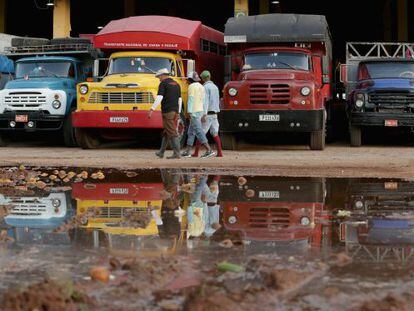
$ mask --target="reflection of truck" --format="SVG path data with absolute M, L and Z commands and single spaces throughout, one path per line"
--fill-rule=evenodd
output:
M 55 39 L 51 45 L 41 46 L 22 46 L 10 48 L 7 52 L 8 57 L 16 60 L 15 80 L 8 82 L 0 93 L 0 131 L 6 132 L 17 131 L 61 131 L 66 146 L 75 146 L 76 142 L 72 126 L 71 113 L 76 107 L 76 84 L 86 80 L 88 73 L 91 73 L 93 66 L 93 59 L 97 57 L 88 39 L 72 39 L 70 45 L 67 39 Z
M 405 261 L 409 259 L 414 253 L 414 183 L 407 181 L 365 181 L 357 180 L 350 183 L 349 190 L 349 199 L 348 208 L 350 212 L 350 216 L 343 220 L 340 225 L 340 240 L 345 243 L 347 252 L 360 261 L 364 260 L 381 262 L 390 260 Z
M 73 216 L 72 203 L 69 195 L 63 191 L 56 193 L 51 193 L 46 196 L 32 196 L 22 197 L 8 196 L 0 195 L 0 204 L 11 206 L 10 214 L 4 218 L 5 224 L 9 227 L 9 231 L 12 231 L 13 238 L 19 243 L 31 243 L 54 244 L 69 243 L 69 236 L 66 234 L 54 234 L 53 230 L 61 226 L 65 221 Z
M 147 113 L 151 107 L 157 94 L 159 82 L 154 74 L 157 70 L 165 68 L 169 70 L 173 79 L 180 84 L 184 101 L 186 103 L 187 91 L 186 72 L 207 69 L 211 70 L 215 79 L 220 80 L 222 76 L 223 59 L 225 51 L 222 33 L 205 26 L 200 22 L 171 17 L 159 16 L 141 16 L 112 21 L 98 33 L 94 39 L 94 45 L 110 55 L 108 69 L 101 82 L 87 83 L 81 83 L 78 87 L 78 109 L 73 116 L 73 123 L 77 130 L 77 135 L 80 145 L 84 148 L 93 148 L 98 147 L 102 139 L 135 139 L 151 132 L 160 132 L 162 125 L 160 106 L 151 119 L 147 119 Z M 99 72 L 96 66 L 95 73 Z
M 220 123 L 224 147 L 228 149 L 236 148 L 238 135 L 280 132 L 295 132 L 310 133 L 310 148 L 316 150 L 322 150 L 325 146 L 325 134 L 328 104 L 332 98 L 331 80 L 332 78 L 331 39 L 325 16 L 282 14 L 266 15 L 232 18 L 227 23 L 225 29 L 225 38 L 230 55 L 227 60 L 225 77 L 229 80 L 224 89 L 224 100 Z
M 140 253 L 151 254 L 158 254 L 173 251 L 177 245 L 178 241 L 176 238 L 172 244 L 167 240 L 160 237 L 160 229 L 167 224 L 161 214 L 162 204 L 162 194 L 164 187 L 162 183 L 121 183 L 83 184 L 74 184 L 72 195 L 77 200 L 77 215 L 88 213 L 88 209 L 96 211 L 97 215 L 88 216 L 84 221 L 84 228 L 89 229 L 99 230 L 104 233 L 109 245 L 110 249 L 129 251 L 139 250 Z M 141 227 L 143 220 L 140 226 L 134 225 L 130 217 L 135 217 L 130 213 L 141 212 L 144 218 L 144 213 L 149 213 L 150 218 L 147 227 Z M 94 243 L 99 245 L 99 233 L 96 231 Z
M 365 129 L 371 127 L 414 128 L 414 86 L 412 82 L 414 78 L 414 55 L 413 44 L 397 43 L 347 43 L 346 65 L 342 66 L 341 75 L 346 88 L 348 103 L 348 115 L 350 130 L 351 146 L 358 147 L 362 145 L 362 135 Z
M 313 245 L 319 245 L 322 241 L 323 219 L 329 216 L 324 209 L 326 192 L 325 187 L 325 181 L 321 179 L 303 179 L 283 178 L 279 179 L 255 178 L 245 186 L 220 186 L 220 202 L 223 212 L 223 223 L 227 230 L 241 232 L 244 239 L 257 242 L 259 241 L 272 242 L 278 241 L 295 242 L 303 241 L 307 246 L 309 242 Z

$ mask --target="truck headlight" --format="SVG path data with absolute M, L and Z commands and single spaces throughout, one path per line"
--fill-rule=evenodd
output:
M 58 100 L 54 100 L 52 103 L 53 108 L 58 109 L 61 107 L 61 102 Z
M 302 226 L 309 226 L 310 224 L 310 219 L 307 217 L 302 217 L 300 220 L 300 222 Z
M 301 94 L 304 96 L 309 96 L 311 92 L 311 89 L 308 87 L 303 87 L 301 90 Z
M 230 216 L 228 219 L 229 224 L 235 224 L 237 222 L 237 218 L 234 216 Z
M 228 90 L 228 94 L 233 97 L 237 95 L 238 91 L 236 88 L 231 88 Z
M 356 201 L 355 203 L 355 207 L 359 209 L 363 208 L 364 207 L 364 203 L 361 201 Z
M 355 106 L 360 109 L 361 108 L 364 106 L 365 102 L 365 98 L 363 94 L 357 94 L 355 100 Z
M 53 199 L 52 202 L 53 207 L 57 208 L 61 206 L 61 201 L 58 199 Z
M 87 94 L 89 90 L 87 85 L 81 85 L 79 89 L 79 92 L 83 95 Z

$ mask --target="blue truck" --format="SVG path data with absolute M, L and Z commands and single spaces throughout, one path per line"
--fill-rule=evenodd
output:
M 66 146 L 73 147 L 77 145 L 71 118 L 72 111 L 76 109 L 76 85 L 92 75 L 93 64 L 97 54 L 89 40 L 72 38 L 72 40 L 51 40 L 50 44 L 39 46 L 24 46 L 12 47 L 6 50 L 6 55 L 15 61 L 15 75 L 14 80 L 8 82 L 0 93 L 0 144 L 5 145 L 9 137 L 8 133 L 18 131 L 42 131 L 46 132 L 59 131 Z
M 414 44 L 402 43 L 373 43 L 349 42 L 346 48 L 346 64 L 341 67 L 341 77 L 346 86 L 347 102 L 347 111 L 349 123 L 351 146 L 358 147 L 362 146 L 363 131 L 369 127 L 402 128 L 414 130 Z

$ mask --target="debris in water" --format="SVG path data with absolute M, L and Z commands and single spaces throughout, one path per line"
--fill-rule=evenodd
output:
M 243 186 L 247 184 L 247 179 L 244 177 L 239 177 L 238 180 L 238 184 L 241 186 Z
M 223 261 L 225 262 L 218 263 L 217 266 L 218 270 L 219 270 L 223 272 L 228 272 L 226 271 L 238 273 L 245 271 L 244 267 L 239 265 L 227 262 Z
M 233 240 L 228 239 L 226 239 L 219 243 L 220 246 L 224 248 L 232 248 L 234 245 L 232 241 Z
M 108 269 L 105 267 L 94 267 L 90 269 L 89 273 L 92 279 L 92 280 L 99 281 L 105 283 L 109 282 L 110 278 L 110 274 Z

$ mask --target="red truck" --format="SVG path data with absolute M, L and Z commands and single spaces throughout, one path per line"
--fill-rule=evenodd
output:
M 228 46 L 228 55 L 225 64 L 225 79 L 228 81 L 224 88 L 224 99 L 220 116 L 220 122 L 224 148 L 232 150 L 237 148 L 237 137 L 246 134 L 260 135 L 264 133 L 285 132 L 295 132 L 310 133 L 310 149 L 315 150 L 323 150 L 325 146 L 325 135 L 329 104 L 332 99 L 332 52 L 330 31 L 325 17 L 317 15 L 278 14 L 230 18 L 225 27 L 225 41 Z

